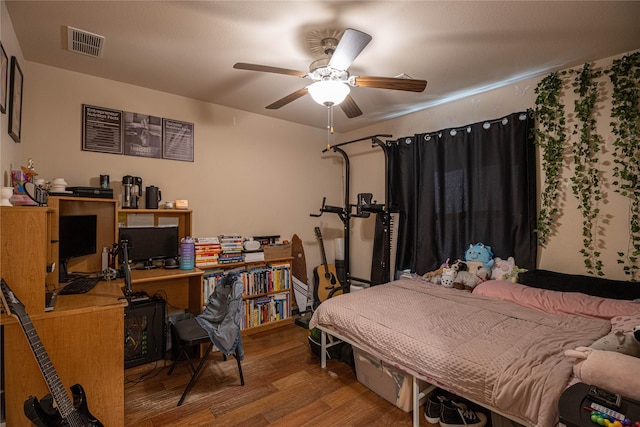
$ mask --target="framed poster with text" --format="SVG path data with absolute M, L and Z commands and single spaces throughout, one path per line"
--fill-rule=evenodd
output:
M 162 158 L 162 119 L 159 117 L 130 112 L 124 112 L 124 155 L 157 158 Z
M 119 110 L 115 110 L 83 104 L 82 131 L 82 150 L 116 154 L 123 154 L 123 143 L 122 139 L 123 131 L 123 112 Z
M 194 162 L 194 124 L 170 119 L 163 119 L 163 124 L 162 128 L 163 134 L 163 153 L 162 157 L 165 159 L 187 161 Z

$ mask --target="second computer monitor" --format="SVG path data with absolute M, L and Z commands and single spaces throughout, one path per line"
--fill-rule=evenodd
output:
M 128 244 L 128 254 L 129 260 L 135 263 L 144 263 L 145 268 L 153 267 L 153 262 L 157 260 L 163 260 L 171 258 L 177 258 L 179 255 L 179 238 L 178 227 L 128 227 L 119 229 L 119 241 L 127 240 Z

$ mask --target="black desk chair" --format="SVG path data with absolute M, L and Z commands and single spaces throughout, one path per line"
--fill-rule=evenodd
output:
M 178 345 L 178 354 L 167 374 L 171 375 L 178 361 L 185 357 L 190 363 L 190 367 L 193 374 L 180 399 L 177 406 L 182 404 L 187 394 L 194 385 L 208 357 L 214 346 L 222 352 L 225 362 L 228 355 L 232 354 L 237 362 L 241 385 L 245 384 L 241 365 L 241 361 L 244 357 L 240 327 L 241 305 L 244 286 L 242 280 L 238 274 L 230 273 L 218 281 L 213 292 L 209 298 L 207 306 L 201 315 L 180 321 L 171 327 Z M 199 354 L 200 344 L 210 343 L 195 370 L 188 353 L 194 346 Z

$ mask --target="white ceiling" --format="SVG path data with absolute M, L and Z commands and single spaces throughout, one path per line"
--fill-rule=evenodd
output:
M 348 119 L 339 108 L 335 112 L 336 132 L 346 132 L 471 93 L 518 80 L 640 49 L 640 1 L 592 1 L 465 1 L 37 1 L 7 1 L 6 4 L 23 54 L 26 60 L 123 82 L 325 129 L 327 122 L 326 108 L 317 104 L 307 95 L 277 110 L 266 110 L 265 106 L 309 84 L 310 80 L 292 76 L 233 69 L 234 62 L 245 62 L 306 71 L 315 56 L 307 41 L 351 27 L 372 35 L 374 39 L 355 60 L 349 71 L 353 75 L 395 77 L 402 74 L 429 81 L 425 92 L 415 93 L 369 88 L 353 88 L 351 94 L 363 112 L 363 116 Z M 106 37 L 103 56 L 96 59 L 66 50 L 66 26 L 71 26 Z

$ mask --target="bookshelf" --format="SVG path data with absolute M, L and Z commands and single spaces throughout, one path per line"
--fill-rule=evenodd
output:
M 262 261 L 221 264 L 204 270 L 203 300 L 206 304 L 211 291 L 215 288 L 216 283 L 227 271 L 239 268 L 245 288 L 243 299 L 243 311 L 241 328 L 244 335 L 250 334 L 279 327 L 293 323 L 292 310 L 292 287 L 291 274 L 292 256 Z

